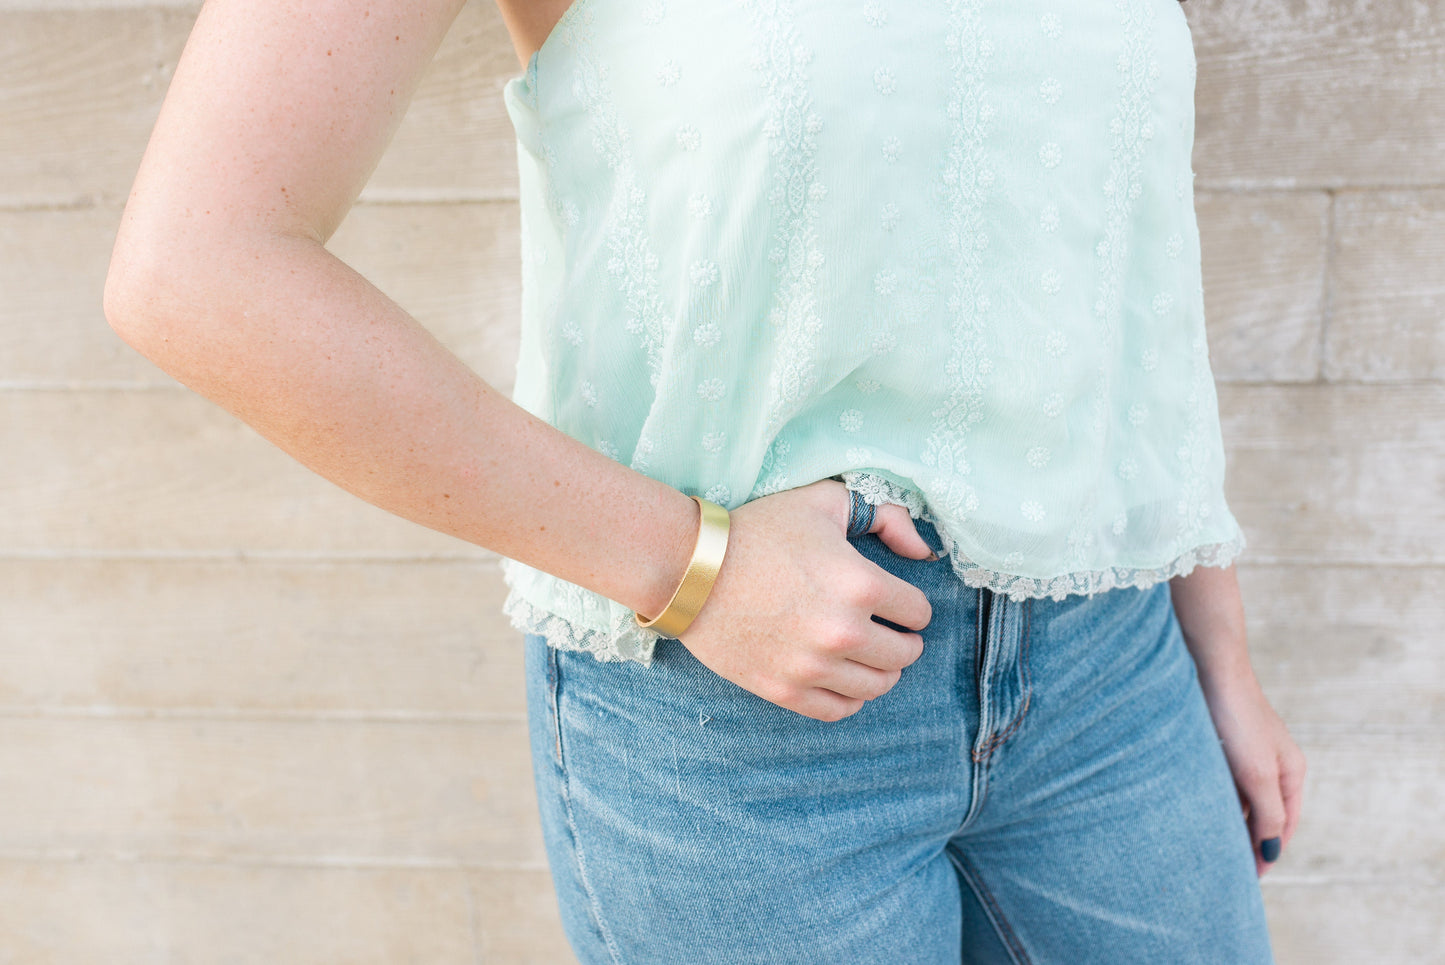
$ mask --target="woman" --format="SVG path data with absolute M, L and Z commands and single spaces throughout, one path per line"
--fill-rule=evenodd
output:
M 361 190 L 462 0 L 210 0 L 181 59 L 127 208 L 106 289 L 107 318 L 131 344 L 321 474 L 385 509 L 508 556 L 511 616 L 527 632 L 529 707 L 543 826 L 568 936 L 583 962 L 1270 961 L 1258 879 L 1296 826 L 1305 762 L 1251 672 L 1233 560 L 1244 540 L 1222 497 L 1223 456 L 1204 335 L 1190 175 L 1193 67 L 1187 24 L 1170 0 L 983 2 L 498 0 L 525 72 L 506 86 L 522 182 L 524 329 L 515 405 L 501 397 L 323 246 Z

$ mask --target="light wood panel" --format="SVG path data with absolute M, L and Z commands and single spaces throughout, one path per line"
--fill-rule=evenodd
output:
M 1211 367 L 1216 381 L 1306 382 L 1318 376 L 1330 198 L 1323 193 L 1226 193 L 1202 192 L 1195 196 L 1203 258 L 1203 278 Z
M 496 562 L 319 563 L 230 560 L 0 560 L 0 653 L 6 654 L 0 680 L 0 713 L 206 713 L 251 715 L 497 718 L 525 719 L 522 636 L 500 615 L 505 588 Z
M 1290 386 L 1226 384 L 1218 387 L 1222 427 L 1227 453 L 1225 486 L 1231 509 L 1250 540 L 1246 553 L 1259 561 L 1324 561 L 1371 565 L 1445 563 L 1445 503 L 1439 496 L 1445 492 L 1445 386 L 1438 383 L 1363 385 L 1308 384 Z
M 507 203 L 456 203 L 452 204 L 360 205 L 353 210 L 330 243 L 331 250 L 407 310 L 491 384 L 510 394 L 514 377 L 520 319 L 520 275 L 517 207 Z M 116 208 L 0 212 L 0 384 L 174 386 L 174 381 L 116 337 L 105 321 L 101 309 L 104 278 L 120 215 Z
M 1445 182 L 1438 159 L 1445 151 L 1445 23 L 1436 4 L 1417 0 L 1313 0 L 1285 3 L 1274 0 L 1192 0 L 1184 6 L 1194 37 L 1198 66 L 1195 162 L 1201 188 L 1273 187 L 1438 186 Z
M 1365 961 L 1375 965 L 1437 965 L 1445 960 L 1445 919 L 1438 910 L 1445 905 L 1445 886 L 1437 880 L 1430 882 L 1403 881 L 1391 878 L 1319 883 L 1273 884 L 1273 873 L 1265 877 L 1263 890 L 1277 965 L 1356 965 Z
M 486 551 L 378 510 L 310 472 L 220 408 L 185 390 L 15 392 L 3 396 L 0 412 L 0 491 L 5 492 L 9 511 L 0 515 L 0 554 L 223 553 L 251 552 L 333 556 L 376 555 L 479 557 Z
M 522 722 L 161 718 L 12 717 L 0 719 L 0 855 L 54 854 L 142 855 L 180 860 L 292 862 L 310 866 L 341 864 L 464 864 L 496 868 L 545 866 L 525 726 Z
M 49 861 L 0 860 L 0 952 L 7 962 L 53 965 L 105 962 L 109 965 L 152 965 L 159 962 L 264 962 L 270 965 L 310 965 L 345 962 L 349 965 L 476 965 L 480 962 L 520 965 L 566 965 L 575 960 L 564 942 L 548 873 L 530 870 L 482 871 L 394 868 L 265 866 L 87 858 Z
M 108 7 L 100 9 L 25 9 L 4 11 L 0 39 L 0 208 L 89 204 L 122 205 L 198 7 Z M 522 71 L 494 3 L 474 0 L 465 7 L 427 73 L 390 148 L 362 197 L 399 200 L 495 199 L 516 197 L 515 138 L 501 95 L 502 84 Z
M 1325 375 L 1332 379 L 1359 379 L 1373 381 L 1419 379 L 1445 381 L 1445 198 L 1445 191 L 1411 192 L 1343 192 L 1338 198 Z

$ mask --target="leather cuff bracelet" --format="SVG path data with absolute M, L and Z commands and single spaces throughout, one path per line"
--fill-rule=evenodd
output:
M 700 497 L 691 496 L 701 509 L 698 534 L 693 553 L 682 580 L 663 612 L 650 620 L 645 620 L 640 613 L 634 616 L 641 627 L 653 629 L 664 636 L 678 638 L 686 631 L 708 597 L 719 573 L 727 547 L 729 528 L 729 514 L 725 508 Z

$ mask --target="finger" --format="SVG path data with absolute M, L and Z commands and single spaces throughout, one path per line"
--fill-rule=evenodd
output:
M 922 590 L 867 560 L 873 568 L 877 579 L 872 591 L 872 596 L 866 602 L 873 614 L 901 627 L 916 631 L 924 629 L 932 619 L 932 607 Z
M 782 705 L 804 716 L 827 722 L 835 722 L 855 713 L 864 706 L 865 700 L 858 698 L 845 696 L 824 688 L 815 687 L 810 689 L 795 702 L 789 705 Z
M 1287 846 L 1297 826 L 1302 807 L 1302 802 L 1305 765 L 1302 753 L 1296 757 L 1282 757 L 1280 764 L 1280 786 L 1286 817 L 1282 845 Z
M 1286 812 L 1277 767 L 1270 767 L 1266 772 L 1257 776 L 1243 790 L 1249 797 L 1250 808 L 1249 825 L 1252 839 L 1258 856 L 1265 861 L 1271 863 L 1278 857 L 1286 822 Z
M 881 697 L 894 687 L 901 676 L 901 669 L 884 670 L 849 659 L 838 660 L 831 668 L 825 679 L 818 681 L 818 686 L 844 697 L 867 701 Z
M 896 554 L 909 558 L 922 560 L 935 555 L 932 549 L 918 533 L 912 518 L 904 507 L 894 504 L 877 506 L 873 525 L 868 532 L 878 535 L 882 542 Z
M 874 669 L 887 672 L 899 671 L 915 662 L 923 654 L 924 642 L 919 633 L 900 632 L 875 621 L 870 621 L 869 629 L 862 645 L 845 654 L 847 658 Z

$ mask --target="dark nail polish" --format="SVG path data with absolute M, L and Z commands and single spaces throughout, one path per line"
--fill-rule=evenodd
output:
M 1267 862 L 1272 863 L 1278 859 L 1281 849 L 1281 841 L 1280 837 L 1273 837 L 1260 842 L 1260 854 L 1263 860 Z

